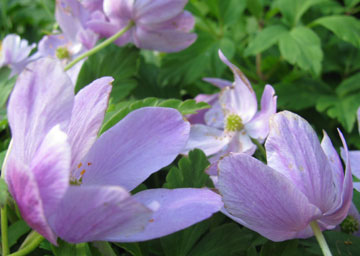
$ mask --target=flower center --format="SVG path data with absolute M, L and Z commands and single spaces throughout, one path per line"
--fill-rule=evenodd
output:
M 348 234 L 352 234 L 359 230 L 359 224 L 357 220 L 353 216 L 349 215 L 344 220 L 340 225 L 341 230 L 346 233 Z
M 82 184 L 82 180 L 83 176 L 86 172 L 86 170 L 83 166 L 83 164 L 81 161 L 77 166 L 77 170 L 71 175 L 70 182 L 71 185 L 80 185 Z M 93 164 L 89 162 L 88 161 L 87 166 L 91 166 Z
M 58 47 L 56 50 L 56 57 L 60 59 L 68 59 L 70 58 L 70 54 L 69 50 L 65 47 Z
M 227 116 L 225 128 L 228 131 L 238 131 L 242 130 L 244 126 L 242 122 L 242 120 L 238 115 L 234 114 L 231 114 Z

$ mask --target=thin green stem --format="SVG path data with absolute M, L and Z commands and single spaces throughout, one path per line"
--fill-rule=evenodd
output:
M 4 206 L 1 210 L 1 233 L 2 251 L 2 255 L 5 256 L 9 254 L 10 250 L 9 251 L 8 238 L 8 227 L 7 210 L 7 206 L 6 202 Z M 12 147 L 12 140 L 11 140 L 6 154 L 3 163 L 1 173 L 1 178 L 4 178 L 5 176 L 5 169 L 8 157 Z
M 311 227 L 318 242 L 322 251 L 324 256 L 332 256 L 332 254 L 322 233 L 319 227 L 319 226 L 316 221 L 312 221 L 310 224 Z
M 252 139 L 252 141 L 257 147 L 261 154 L 263 155 L 264 159 L 265 161 L 266 159 L 266 152 L 264 147 L 258 140 L 254 139 Z
M 37 237 L 23 249 L 20 250 L 14 253 L 7 255 L 10 256 L 22 256 L 26 255 L 31 252 L 38 247 L 40 243 L 44 240 L 44 237 L 39 234 L 37 234 Z
M 112 36 L 96 46 L 88 51 L 84 53 L 75 59 L 67 65 L 64 69 L 66 71 L 68 70 L 81 60 L 94 54 L 102 49 L 106 47 L 115 41 L 124 34 L 131 28 L 135 25 L 135 23 L 131 21 L 130 21 L 128 25 L 123 29 L 118 32 Z

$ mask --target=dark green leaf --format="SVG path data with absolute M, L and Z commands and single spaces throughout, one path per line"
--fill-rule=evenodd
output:
M 196 246 L 190 253 L 189 256 L 229 256 L 234 255 L 242 251 L 246 251 L 250 247 L 251 241 L 255 236 L 254 232 L 244 228 L 240 228 L 237 224 L 233 223 L 229 223 L 215 228 L 209 233 L 201 239 L 201 240 Z
M 3 107 L 7 101 L 10 94 L 15 83 L 17 77 L 16 76 L 10 77 L 11 70 L 9 68 L 5 67 L 1 68 L 0 69 L 0 107 Z
M 360 47 L 360 21 L 352 16 L 338 15 L 337 16 L 333 16 L 323 17 L 316 20 L 311 24 L 314 24 L 321 25 L 332 31 L 334 34 L 343 40 L 352 44 L 357 47 Z
M 108 120 L 103 126 L 100 132 L 102 133 L 110 128 L 124 118 L 128 114 L 132 111 L 144 107 L 165 107 L 174 108 L 184 115 L 196 113 L 196 111 L 202 109 L 210 107 L 207 103 L 201 102 L 195 102 L 195 100 L 187 100 L 183 101 L 175 99 L 162 100 L 155 98 L 147 98 L 143 100 L 137 101 L 123 108 L 117 112 L 111 117 Z
M 99 255 L 99 256 L 103 255 L 112 256 L 116 256 L 116 254 L 109 243 L 108 242 L 98 241 L 97 242 L 93 242 L 89 245 L 92 256 L 94 256 Z
M 247 7 L 252 14 L 258 19 L 260 19 L 263 13 L 262 1 L 256 0 L 247 0 Z
M 259 32 L 254 39 L 254 40 L 250 41 L 248 46 L 245 50 L 244 54 L 247 55 L 255 55 L 259 53 L 264 51 L 269 48 L 273 45 L 277 43 L 282 35 L 284 33 L 288 31 L 284 26 L 280 25 L 273 25 L 267 27 Z
M 305 70 L 310 70 L 315 74 L 319 75 L 321 71 L 321 63 L 323 58 L 323 54 L 319 37 L 310 29 L 306 27 L 301 26 L 293 29 L 288 33 L 283 33 L 280 39 L 279 44 L 281 55 L 288 61 L 292 64 L 296 64 L 300 67 Z
M 0 178 L 0 207 L 2 208 L 6 204 L 8 197 L 9 193 L 8 195 L 8 187 L 4 179 L 2 178 Z
M 10 225 L 8 231 L 9 247 L 10 247 L 16 244 L 19 238 L 29 232 L 31 229 L 24 220 L 18 220 Z
M 127 96 L 136 86 L 135 76 L 137 72 L 138 65 L 139 51 L 137 48 L 128 46 L 120 48 L 114 45 L 113 45 L 93 55 L 86 60 L 81 69 L 76 84 L 75 91 L 77 92 L 82 88 L 89 84 L 96 79 L 105 76 L 111 76 L 115 79 L 113 85 L 111 96 L 114 102 L 117 102 Z
M 55 256 L 70 256 L 68 255 L 75 256 L 89 256 L 92 254 L 91 253 L 89 249 L 88 244 L 84 243 L 76 244 L 70 244 L 60 239 L 58 239 L 58 246 L 51 245 L 52 252 L 53 252 Z
M 143 254 L 143 253 L 140 246 L 139 247 L 139 243 L 113 243 L 116 245 L 121 248 L 125 250 L 133 256 L 144 256 L 148 254 Z
M 196 149 L 190 152 L 189 152 L 188 156 L 183 157 L 179 162 L 177 167 L 172 167 L 166 177 L 166 182 L 164 185 L 165 188 L 174 188 L 191 187 L 200 188 L 206 186 L 211 186 L 211 182 L 208 175 L 205 172 L 205 170 L 210 164 L 205 155 L 200 149 Z
M 224 24 L 229 26 L 235 24 L 240 17 L 246 7 L 246 2 L 244 1 L 232 0 L 222 1 L 224 0 L 220 0 L 218 1 L 219 9 L 219 15 Z

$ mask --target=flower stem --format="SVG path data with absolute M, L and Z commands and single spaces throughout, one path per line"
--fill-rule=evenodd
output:
M 31 243 L 30 243 L 24 248 L 14 253 L 7 255 L 10 256 L 22 256 L 26 255 L 38 247 L 38 246 L 44 239 L 44 237 L 39 234 L 37 234 L 37 237 L 33 239 Z
M 311 227 L 318 242 L 322 251 L 324 256 L 332 256 L 332 254 L 322 233 L 319 227 L 319 226 L 316 221 L 312 221 L 310 224 Z
M 256 139 L 251 139 L 253 143 L 258 147 L 256 148 L 260 151 L 261 155 L 265 158 L 263 159 L 266 160 L 266 151 L 263 145 Z
M 8 235 L 8 229 L 7 210 L 7 206 L 6 202 L 4 206 L 1 210 L 1 233 L 2 251 L 2 255 L 5 256 L 9 254 Z M 12 147 L 12 143 L 13 141 L 11 140 L 6 154 L 4 159 L 1 171 L 1 178 L 4 178 L 5 176 L 5 169 L 8 157 Z
M 131 28 L 136 24 L 132 21 L 130 21 L 128 25 L 124 28 L 115 34 L 96 46 L 88 51 L 84 53 L 69 63 L 64 69 L 66 71 L 73 67 L 76 64 L 83 59 L 92 55 L 111 44 L 124 34 Z

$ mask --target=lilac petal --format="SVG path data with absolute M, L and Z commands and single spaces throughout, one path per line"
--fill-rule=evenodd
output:
M 76 41 L 77 36 L 78 32 L 83 30 L 86 22 L 90 16 L 89 12 L 83 7 L 79 1 L 69 0 L 57 0 L 56 3 L 56 8 L 55 13 L 56 19 L 61 29 L 68 39 L 72 41 Z
M 353 188 L 360 192 L 360 182 L 354 182 L 353 184 Z
M 110 186 L 105 187 L 93 186 L 70 186 L 59 206 L 57 214 L 51 224 L 58 236 L 67 241 L 73 243 L 77 243 L 93 241 L 110 240 L 111 237 L 123 235 L 128 236 L 141 231 L 151 218 L 152 211 L 136 201 L 131 196 L 127 191 L 120 187 Z
M 173 30 L 181 32 L 188 32 L 193 29 L 193 28 L 195 24 L 195 20 L 191 13 L 186 11 L 184 11 L 178 15 L 173 18 L 160 23 L 150 24 L 142 24 L 144 25 L 150 30 L 156 31 L 157 30 Z
M 211 108 L 206 112 L 204 116 L 205 124 L 209 126 L 221 129 L 224 129 L 224 113 L 222 108 L 219 102 L 215 102 Z
M 126 20 L 129 22 L 133 17 L 133 10 L 134 0 L 104 0 L 103 5 L 105 14 L 111 19 L 121 19 Z
M 52 230 L 49 225 L 46 219 L 40 194 L 36 181 L 32 172 L 24 165 L 12 158 L 11 157 L 8 161 L 6 174 L 7 182 L 11 194 L 16 202 L 22 216 L 28 225 L 39 233 L 52 243 L 56 244 L 57 237 Z
M 240 153 L 245 153 L 249 155 L 253 155 L 255 153 L 256 149 L 256 145 L 252 142 L 250 137 L 243 131 L 239 131 L 241 132 L 236 132 L 229 144 L 227 149 L 226 152 L 227 153 L 231 152 Z
M 233 72 L 235 80 L 233 86 L 225 88 L 220 97 L 220 101 L 228 112 L 239 115 L 244 123 L 246 123 L 251 120 L 254 116 L 257 110 L 257 102 L 255 93 L 250 84 L 248 80 L 241 71 L 226 58 L 219 49 L 219 54 L 220 58 Z
M 183 188 L 174 190 L 162 189 L 153 189 L 140 192 L 134 195 L 135 199 L 148 207 L 154 211 L 154 214 L 152 218 L 149 222 L 144 231 L 128 236 L 123 235 L 109 238 L 113 241 L 130 242 L 149 240 L 164 236 L 186 228 L 196 223 L 208 218 L 222 208 L 223 204 L 219 195 L 208 189 Z
M 184 147 L 188 139 L 189 133 L 189 123 L 184 121 L 180 113 L 176 110 L 168 108 L 160 108 L 148 107 L 133 111 L 117 124 L 103 134 L 95 143 L 89 152 L 84 161 L 86 172 L 83 178 L 83 184 L 115 185 L 119 185 L 124 187 L 130 191 L 142 182 L 153 173 L 172 162 Z
M 71 169 L 74 170 L 75 168 L 85 156 L 97 138 L 99 130 L 102 124 L 106 110 L 108 105 L 109 97 L 112 88 L 111 84 L 114 78 L 108 77 L 104 77 L 96 80 L 81 90 L 79 92 L 75 97 L 74 105 L 69 126 L 67 132 L 72 151 L 72 156 Z
M 67 135 L 61 131 L 59 126 L 55 126 L 46 136 L 37 151 L 30 165 L 30 172 L 32 172 L 38 188 L 45 214 L 48 217 L 52 216 L 57 210 L 58 204 L 65 193 L 69 185 L 71 154 L 70 146 L 67 141 Z
M 250 137 L 255 138 L 262 141 L 266 138 L 269 132 L 269 121 L 271 116 L 276 113 L 277 97 L 275 96 L 275 92 L 272 86 L 266 85 L 262 96 L 261 103 L 261 111 L 257 112 L 254 117 L 250 122 L 246 124 L 246 130 Z
M 222 196 L 225 207 L 230 214 L 242 221 L 240 223 L 249 228 L 274 241 L 280 241 L 294 238 L 307 227 L 309 223 L 320 215 L 319 209 L 308 201 L 305 195 L 295 187 L 290 180 L 280 173 L 265 165 L 258 160 L 246 154 L 232 154 L 222 159 L 219 164 L 219 176 L 217 186 Z
M 87 9 L 92 12 L 97 10 L 102 11 L 103 9 L 103 0 L 84 0 L 81 2 L 83 6 Z
M 360 179 L 360 150 L 349 151 L 350 164 L 351 166 L 352 173 L 356 178 Z M 341 148 L 341 155 L 343 159 L 347 159 L 345 157 L 345 152 L 343 148 Z
M 328 225 L 332 225 L 334 226 L 340 224 L 342 220 L 346 217 L 351 204 L 353 195 L 353 189 L 352 176 L 350 162 L 347 145 L 344 137 L 340 130 L 338 130 L 340 137 L 342 141 L 345 153 L 345 160 L 346 166 L 345 175 L 343 180 L 342 189 L 341 193 L 339 193 L 341 197 L 341 201 L 337 203 L 336 208 L 332 211 L 325 214 L 325 216 L 320 220 Z
M 321 146 L 324 152 L 327 157 L 330 164 L 332 168 L 333 177 L 333 181 L 335 185 L 335 189 L 340 193 L 341 193 L 343 184 L 342 185 L 344 178 L 344 172 L 341 161 L 338 154 L 333 146 L 331 141 L 326 132 L 324 130 L 323 132 L 323 138 L 321 142 Z
M 231 135 L 226 135 L 223 131 L 215 128 L 199 124 L 191 125 L 190 133 L 190 137 L 188 142 L 183 152 L 185 153 L 196 148 L 203 150 L 206 155 L 211 155 L 216 153 L 223 149 L 227 145 L 231 139 Z
M 21 160 L 25 163 L 29 163 L 43 138 L 55 125 L 60 124 L 65 128 L 70 118 L 73 105 L 73 97 L 72 84 L 69 78 L 64 72 L 61 64 L 53 60 L 44 58 L 30 64 L 27 67 L 20 75 L 10 98 L 8 110 L 9 122 L 13 138 L 13 145 L 12 154 L 16 155 L 17 160 Z
M 128 24 L 128 20 L 114 20 L 113 22 L 109 22 L 106 18 L 103 13 L 97 11 L 92 14 L 92 15 L 91 19 L 87 22 L 88 27 L 96 33 L 97 33 L 103 37 L 109 37 L 115 34 L 122 29 Z M 136 29 L 132 28 L 115 41 L 116 44 L 120 46 L 124 45 L 132 41 L 132 35 Z
M 183 10 L 188 0 L 159 0 L 155 1 L 143 0 L 136 0 L 134 6 L 134 18 L 137 22 L 141 22 L 142 24 L 157 23 L 163 22 L 173 18 L 180 14 Z
M 14 34 L 10 34 L 6 36 L 2 42 L 1 52 L 0 56 L 1 58 L 0 62 L 0 66 L 5 65 L 9 65 L 22 62 L 27 58 L 32 50 L 36 45 L 34 44 L 28 45 L 28 41 L 24 39 L 21 39 L 19 35 Z
M 311 203 L 315 205 L 324 213 L 332 210 L 339 200 L 340 195 L 336 190 L 333 183 L 333 177 L 332 168 L 327 157 L 321 147 L 316 134 L 308 122 L 299 116 L 288 111 L 284 111 L 274 115 L 270 122 L 270 133 L 265 144 L 267 155 L 267 159 L 268 165 L 284 175 L 294 183 L 307 197 Z
M 191 45 L 196 39 L 197 35 L 193 33 L 190 33 L 172 30 L 149 30 L 144 26 L 137 26 L 134 38 L 134 42 L 137 47 L 140 48 L 165 52 L 176 52 L 184 49 Z
M 203 110 L 198 110 L 196 114 L 192 114 L 187 116 L 188 121 L 192 124 L 205 124 L 204 117 L 205 113 L 210 110 L 208 109 L 201 109 Z M 216 101 L 218 97 L 218 94 L 209 95 L 205 94 L 199 94 L 194 98 L 196 102 L 205 102 L 209 104 L 209 105 L 213 105 Z
M 221 89 L 226 88 L 224 87 L 232 86 L 233 83 L 227 80 L 216 78 L 203 78 L 203 80 L 214 85 L 215 86 Z
M 66 38 L 64 34 L 58 34 L 56 35 L 48 35 L 43 37 L 40 41 L 38 47 L 38 52 L 39 52 L 41 56 L 46 57 L 56 57 L 56 50 L 60 47 L 67 45 L 69 42 L 67 38 Z

